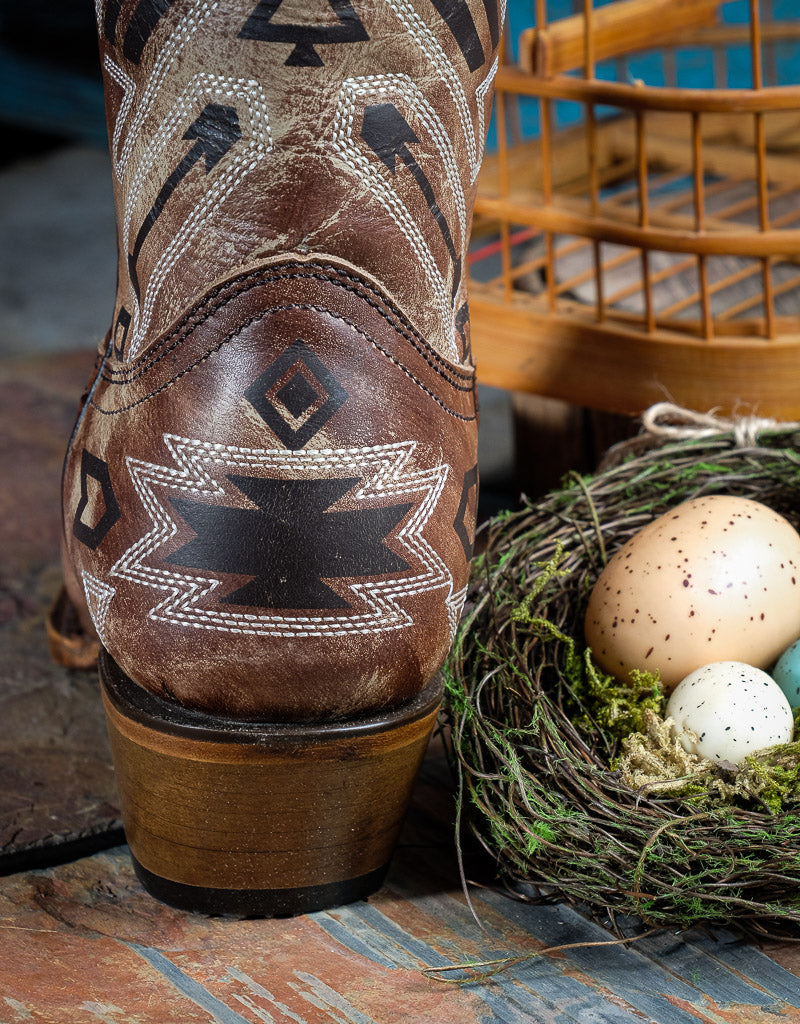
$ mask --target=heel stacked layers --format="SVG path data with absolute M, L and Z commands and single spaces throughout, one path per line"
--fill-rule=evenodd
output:
M 137 874 L 149 893 L 179 908 L 214 914 L 273 916 L 304 913 L 365 898 L 382 885 L 441 700 L 443 686 L 437 677 L 414 699 L 397 709 L 338 722 L 314 723 L 275 723 L 234 720 L 186 709 L 152 695 L 128 678 L 103 649 L 98 663 L 127 836 Z

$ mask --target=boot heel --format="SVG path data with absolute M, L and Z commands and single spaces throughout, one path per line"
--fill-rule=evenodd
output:
M 342 722 L 310 723 L 270 723 L 227 719 L 178 707 L 149 693 L 125 676 L 104 650 L 100 654 L 100 674 L 127 839 L 139 879 L 153 896 L 178 907 L 207 913 L 268 916 L 297 914 L 342 904 L 366 897 L 382 885 L 441 699 L 441 682 L 435 679 L 415 700 L 396 710 Z

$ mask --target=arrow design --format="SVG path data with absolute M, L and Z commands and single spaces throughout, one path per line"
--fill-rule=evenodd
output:
M 501 13 L 498 0 L 483 0 L 489 27 L 492 49 L 496 47 L 499 41 L 501 25 Z
M 140 61 L 145 47 L 162 16 L 168 11 L 174 0 L 139 0 L 127 28 L 123 44 L 123 52 L 126 58 L 138 65 Z
M 175 0 L 139 0 L 134 10 L 125 33 L 122 50 L 126 58 L 135 64 L 139 64 L 145 47 L 161 19 L 173 4 Z M 103 33 L 110 43 L 115 43 L 117 26 L 122 7 L 122 0 L 108 0 L 103 19 Z
M 103 19 L 103 31 L 106 38 L 112 44 L 115 40 L 116 29 L 122 5 L 122 0 L 108 0 L 105 9 Z
M 387 102 L 365 106 L 361 135 L 364 140 L 395 176 L 398 158 L 406 165 L 417 183 L 440 230 L 454 266 L 451 296 L 455 298 L 461 278 L 461 258 L 456 250 L 448 223 L 439 205 L 430 182 L 408 147 L 420 141 L 404 117 L 393 103 Z
M 194 140 L 194 144 L 166 180 L 138 232 L 132 251 L 128 255 L 128 265 L 132 287 L 138 301 L 140 297 L 140 288 L 136 266 L 142 246 L 170 198 L 195 165 L 205 156 L 205 174 L 210 173 L 223 157 L 241 138 L 241 130 L 235 108 L 215 103 L 208 103 L 199 116 L 189 127 L 183 137 L 186 140 Z
M 482 45 L 471 13 L 465 0 L 433 0 L 434 5 L 453 35 L 467 63 L 469 69 L 472 73 L 484 63 L 485 57 Z M 490 0 L 484 0 L 487 4 L 487 14 Z
M 472 358 L 470 338 L 468 334 L 467 329 L 469 322 L 469 310 L 468 303 L 466 300 L 458 310 L 455 316 L 455 327 L 462 341 L 462 346 L 461 359 L 463 363 L 470 363 Z
M 327 0 L 338 20 L 336 24 L 300 24 L 276 23 L 272 21 L 284 0 L 259 0 L 258 4 L 239 33 L 239 38 L 251 39 L 272 42 L 293 43 L 294 47 L 285 61 L 285 65 L 299 67 L 321 67 L 324 63 L 315 49 L 315 45 L 367 41 L 369 36 L 359 16 L 349 0 Z

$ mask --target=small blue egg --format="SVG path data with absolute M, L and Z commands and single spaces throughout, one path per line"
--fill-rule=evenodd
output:
M 771 673 L 774 680 L 781 689 L 788 700 L 793 711 L 800 706 L 800 638 L 782 654 Z

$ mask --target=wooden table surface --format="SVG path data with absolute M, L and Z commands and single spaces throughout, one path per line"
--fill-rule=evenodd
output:
M 42 614 L 58 583 L 58 489 L 61 452 L 88 367 L 85 355 L 0 363 L 0 520 L 3 524 L 0 570 L 0 798 L 0 957 L 0 1024 L 31 1022 L 130 1024 L 288 1024 L 428 1024 L 474 1022 L 572 1024 L 753 1024 L 800 1020 L 800 949 L 788 943 L 759 949 L 724 931 L 661 932 L 626 946 L 608 945 L 615 937 L 568 905 L 520 903 L 490 886 L 473 887 L 474 918 L 461 889 L 454 852 L 452 787 L 439 743 L 434 742 L 426 759 L 397 854 L 384 889 L 365 902 L 296 918 L 239 920 L 189 914 L 160 905 L 143 891 L 132 871 L 124 845 L 88 852 L 121 837 L 95 678 L 57 669 L 48 662 Z M 456 986 L 427 975 L 423 969 L 522 954 L 530 958 L 490 980 Z M 541 955 L 551 946 L 571 947 Z

